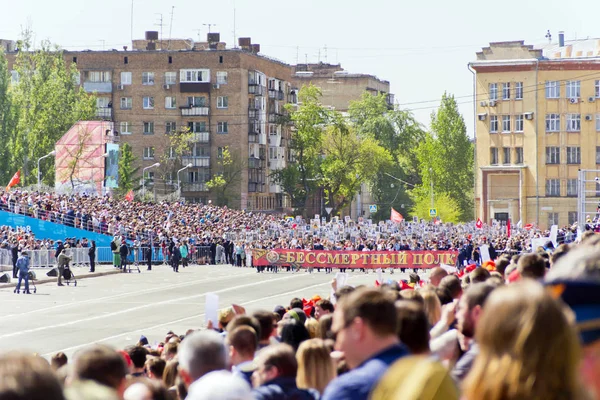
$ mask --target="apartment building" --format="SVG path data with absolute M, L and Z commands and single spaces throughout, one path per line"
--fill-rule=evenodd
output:
M 216 198 L 206 187 L 226 146 L 237 159 L 243 160 L 242 179 L 232 207 L 264 211 L 286 211 L 290 204 L 281 187 L 270 179 L 271 172 L 285 167 L 289 159 L 290 126 L 285 123 L 285 104 L 297 102 L 297 92 L 301 85 L 311 82 L 320 85 L 324 73 L 314 73 L 314 80 L 306 80 L 308 74 L 295 74 L 299 68 L 306 72 L 309 65 L 298 68 L 261 54 L 259 44 L 252 43 L 251 38 L 239 38 L 238 48 L 228 48 L 217 33 L 208 33 L 206 43 L 179 39 L 159 40 L 157 32 L 149 31 L 143 39 L 133 41 L 131 49 L 100 51 L 64 51 L 66 62 L 75 64 L 79 72 L 78 82 L 85 91 L 97 95 L 97 118 L 113 122 L 122 142 L 130 143 L 142 169 L 160 161 L 162 154 L 170 154 L 168 135 L 186 126 L 193 134 L 193 144 L 189 153 L 183 156 L 180 164 L 166 172 L 163 167 L 147 169 L 146 177 L 155 180 L 154 186 L 176 191 L 177 171 L 184 166 L 192 165 L 181 173 L 181 194 L 189 201 L 205 202 Z M 340 90 L 344 85 L 351 88 L 340 92 L 341 101 L 325 90 L 324 102 L 346 111 L 349 99 L 358 99 L 365 90 L 389 90 L 389 83 L 361 74 L 363 81 L 344 73 L 340 65 L 335 65 L 335 73 L 347 84 L 334 86 Z M 8 55 L 9 69 L 14 62 L 14 52 Z M 370 84 L 369 77 L 381 84 Z M 13 79 L 18 79 L 13 70 Z
M 484 221 L 511 219 L 512 223 L 536 223 L 544 229 L 556 224 L 563 226 L 577 221 L 578 170 L 599 170 L 600 155 L 600 40 L 592 39 L 566 41 L 562 32 L 558 36 L 558 42 L 536 47 L 517 41 L 492 43 L 477 54 L 477 59 L 469 64 L 474 75 L 475 107 L 476 172 L 475 193 L 476 215 Z M 594 196 L 600 196 L 600 187 L 596 185 Z

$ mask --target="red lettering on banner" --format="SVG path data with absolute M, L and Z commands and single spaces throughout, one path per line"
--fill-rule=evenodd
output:
M 362 252 L 354 251 L 323 251 L 301 250 L 275 249 L 256 257 L 252 262 L 257 266 L 265 266 L 274 264 L 283 265 L 293 264 L 301 267 L 305 267 L 317 265 L 327 267 L 376 268 L 400 267 L 405 268 L 433 268 L 441 264 L 454 265 L 458 254 L 456 251 L 403 251 L 399 252 L 381 251 Z M 276 253 L 278 257 L 274 257 L 272 253 Z

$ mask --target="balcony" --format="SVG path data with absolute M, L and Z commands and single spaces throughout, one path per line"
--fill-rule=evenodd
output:
M 203 107 L 190 106 L 186 107 L 180 107 L 182 117 L 183 116 L 208 116 L 209 114 L 209 107 Z
M 268 117 L 268 122 L 271 123 L 281 124 L 283 115 L 281 113 L 275 112 L 269 112 Z
M 206 168 L 210 167 L 210 156 L 185 156 L 183 157 L 182 158 L 182 164 L 186 165 L 188 164 L 192 164 L 192 167 L 199 167 Z
M 249 134 L 257 135 L 262 133 L 261 126 L 257 124 L 251 123 L 249 125 Z
M 259 141 L 258 135 L 253 133 L 249 132 L 248 139 L 249 143 L 258 143 Z
M 86 92 L 91 93 L 95 92 L 98 93 L 112 93 L 113 89 L 112 82 L 108 81 L 109 82 L 83 82 L 83 87 Z
M 277 90 L 269 89 L 269 98 L 279 100 L 283 100 L 284 98 L 284 92 L 279 90 Z
M 262 192 L 262 190 L 263 184 L 259 183 L 257 183 L 249 182 L 248 187 L 248 192 Z
M 104 120 L 112 120 L 112 108 L 104 107 L 100 107 L 96 109 L 96 117 L 100 118 Z
M 180 93 L 209 93 L 211 85 L 209 82 L 180 82 Z
M 265 162 L 264 160 L 252 157 L 251 156 L 248 160 L 248 168 L 253 169 L 260 169 L 264 168 Z
M 192 135 L 190 140 L 191 142 L 200 143 L 209 143 L 210 139 L 210 133 L 208 132 L 192 132 Z
M 386 102 L 388 106 L 389 109 L 393 109 L 394 108 L 395 96 L 394 94 L 388 93 L 386 96 Z
M 269 137 L 269 146 L 272 147 L 277 147 L 281 146 L 281 142 L 282 140 L 281 135 L 274 134 L 270 134 Z
M 249 83 L 248 92 L 250 94 L 252 94 L 256 96 L 263 96 L 265 91 L 265 87 L 263 86 L 257 85 L 253 85 Z
M 208 192 L 209 190 L 207 186 L 206 187 L 206 182 L 193 182 L 189 183 L 184 183 L 182 186 L 182 191 L 187 192 Z

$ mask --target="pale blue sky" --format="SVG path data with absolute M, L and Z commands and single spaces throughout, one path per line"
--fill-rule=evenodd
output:
M 472 92 L 472 76 L 466 64 L 475 58 L 475 52 L 492 41 L 525 40 L 527 44 L 544 44 L 546 31 L 550 30 L 556 42 L 559 30 L 565 30 L 566 39 L 600 37 L 600 28 L 594 29 L 600 9 L 600 2 L 588 0 L 573 1 L 543 0 L 505 0 L 500 3 L 469 0 L 431 0 L 427 1 L 375 0 L 361 2 L 353 0 L 236 0 L 236 36 L 251 36 L 254 43 L 260 43 L 262 53 L 290 63 L 309 61 L 318 62 L 320 53 L 322 61 L 341 62 L 343 67 L 352 72 L 370 73 L 391 82 L 392 91 L 403 108 L 412 109 L 420 122 L 429 125 L 429 115 L 436 106 L 443 92 L 448 91 L 457 97 L 471 136 L 473 123 L 472 103 L 469 97 Z M 84 1 L 78 0 L 27 0 L 21 1 L 1 0 L 0 3 L 11 3 L 0 7 L 0 38 L 17 39 L 22 28 L 29 24 L 36 35 L 36 40 L 49 39 L 67 49 L 103 49 L 120 48 L 130 44 L 131 32 L 130 22 L 131 2 L 127 0 Z M 216 24 L 212 31 L 221 33 L 221 39 L 229 44 L 233 43 L 233 16 L 234 0 L 206 1 L 172 0 L 134 0 L 134 38 L 142 38 L 145 30 L 158 30 L 159 14 L 163 13 L 163 37 L 168 38 L 172 6 L 175 6 L 172 31 L 172 38 L 198 38 L 198 28 L 203 39 L 209 28 L 203 24 Z

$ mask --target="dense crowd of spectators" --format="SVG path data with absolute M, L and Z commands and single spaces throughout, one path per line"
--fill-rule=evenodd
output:
M 583 234 L 579 244 L 564 244 L 553 250 L 511 256 L 501 255 L 495 261 L 467 267 L 459 274 L 450 274 L 442 268 L 433 269 L 424 283 L 414 273 L 408 288 L 405 282 L 389 282 L 376 287 L 339 287 L 332 281 L 333 294 L 328 298 L 295 299 L 274 309 L 248 313 L 242 307 L 234 306 L 219 311 L 218 325 L 182 332 L 168 332 L 155 346 L 143 335 L 137 344 L 119 351 L 105 345 L 94 345 L 76 352 L 70 360 L 62 353 L 56 354 L 49 362 L 32 354 L 10 353 L 0 355 L 0 398 L 19 400 L 106 399 L 144 400 L 222 399 L 226 400 L 265 399 L 375 399 L 469 399 L 595 399 L 600 392 L 600 236 L 590 231 Z

